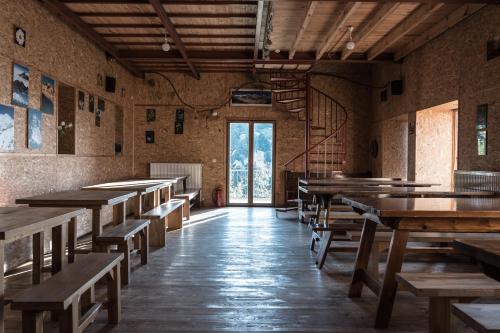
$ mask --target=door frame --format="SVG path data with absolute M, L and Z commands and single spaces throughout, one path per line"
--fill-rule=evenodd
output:
M 274 207 L 276 194 L 276 149 L 276 120 L 256 119 L 226 119 L 226 143 L 225 147 L 226 157 L 226 186 L 225 184 L 226 192 L 226 206 L 247 207 Z M 248 184 L 248 202 L 243 204 L 229 202 L 229 189 L 230 169 L 229 164 L 230 126 L 231 123 L 249 123 L 249 153 Z M 254 123 L 269 123 L 273 124 L 272 163 L 272 188 L 271 203 L 267 204 L 253 204 L 253 159 L 254 137 Z

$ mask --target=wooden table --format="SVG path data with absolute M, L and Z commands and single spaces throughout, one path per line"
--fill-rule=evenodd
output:
M 134 205 L 133 210 L 135 218 L 141 218 L 143 212 L 142 205 L 142 197 L 153 193 L 153 207 L 157 207 L 160 203 L 160 190 L 172 185 L 169 182 L 149 180 L 124 180 L 126 181 L 121 181 L 106 183 L 83 187 L 82 190 L 87 191 L 133 191 L 138 194 L 134 198 Z
M 387 186 L 392 186 L 415 187 L 428 187 L 435 186 L 441 184 L 420 182 L 401 180 L 392 180 L 385 178 L 325 178 L 321 179 L 299 179 L 299 185 L 320 186 Z
M 444 232 L 467 233 L 491 233 L 500 232 L 500 198 L 344 198 L 343 202 L 365 217 L 364 225 L 349 292 L 349 297 L 360 297 L 364 283 L 378 296 L 378 303 L 375 322 L 375 328 L 388 328 L 397 289 L 395 274 L 401 271 L 406 246 L 410 232 Z M 393 230 L 383 281 L 381 284 L 369 274 L 367 267 L 377 225 L 383 225 Z
M 123 190 L 117 191 L 105 191 L 101 190 L 91 191 L 77 191 L 70 191 L 49 193 L 31 197 L 17 199 L 15 203 L 22 204 L 27 204 L 32 207 L 80 207 L 92 210 L 92 229 L 93 249 L 96 250 L 95 245 L 95 238 L 101 234 L 103 229 L 101 213 L 104 206 L 113 206 L 114 210 L 114 224 L 122 223 L 126 218 L 126 202 L 131 198 L 136 196 L 136 192 Z M 70 223 L 71 235 L 68 241 L 73 247 L 76 246 L 76 226 Z M 70 251 L 70 257 L 74 258 L 74 253 Z
M 473 258 L 480 262 L 484 272 L 488 275 L 498 280 L 500 279 L 500 241 L 497 239 L 456 239 L 453 244 L 455 248 L 464 254 Z
M 65 252 L 66 247 L 65 234 L 62 227 L 67 223 L 73 225 L 72 232 L 76 232 L 77 217 L 85 213 L 85 209 L 67 208 L 41 208 L 19 207 L 0 207 L 0 332 L 4 332 L 4 303 L 5 299 L 4 286 L 4 259 L 5 244 L 26 237 L 33 236 L 33 283 L 38 284 L 40 280 L 43 263 L 44 251 L 44 230 L 52 228 L 52 266 L 51 271 L 53 275 L 66 265 Z M 74 246 L 71 250 L 71 244 L 69 244 L 70 251 L 74 251 Z

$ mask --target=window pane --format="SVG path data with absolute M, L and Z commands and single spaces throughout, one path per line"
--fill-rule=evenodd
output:
M 256 204 L 272 204 L 273 182 L 273 123 L 254 123 L 253 162 L 253 202 Z
M 229 162 L 229 203 L 248 203 L 248 174 L 249 152 L 249 123 L 230 123 Z

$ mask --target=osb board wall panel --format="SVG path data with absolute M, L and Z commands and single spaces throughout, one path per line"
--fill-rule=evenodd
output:
M 144 102 L 139 102 L 135 109 L 134 173 L 138 176 L 148 176 L 149 162 L 203 163 L 203 178 L 204 204 L 208 206 L 212 204 L 211 199 L 212 190 L 219 185 L 226 186 L 226 160 L 227 120 L 276 120 L 276 194 L 275 201 L 278 205 L 283 203 L 283 164 L 304 150 L 304 123 L 297 120 L 296 116 L 286 113 L 281 105 L 274 103 L 273 108 L 247 107 L 232 107 L 228 105 L 221 108 L 217 117 L 209 117 L 207 112 L 198 113 L 185 107 L 184 135 L 174 135 L 175 109 L 182 106 L 166 81 L 155 74 L 148 78 L 154 78 L 157 86 L 149 92 L 145 85 Z M 335 98 L 346 107 L 349 114 L 348 156 L 345 171 L 358 173 L 368 171 L 367 146 L 368 136 L 365 130 L 369 119 L 370 89 L 362 86 L 347 83 L 343 80 L 322 76 L 312 78 L 312 85 Z M 176 75 L 169 76 L 184 101 L 196 105 L 207 105 L 213 107 L 221 104 L 228 99 L 230 90 L 253 80 L 244 74 L 203 74 L 200 81 L 193 80 L 190 76 Z M 147 123 L 145 109 L 156 105 L 157 121 Z M 145 144 L 145 130 L 153 130 L 155 134 L 155 144 Z M 352 68 L 338 68 L 342 70 L 342 75 L 360 79 L 361 73 L 351 74 Z M 268 76 L 261 79 L 268 80 Z
M 499 170 L 500 151 L 494 148 L 500 139 L 498 117 L 489 117 L 489 151 L 487 156 L 477 156 L 476 138 L 474 129 L 476 116 L 475 111 L 477 105 L 483 103 L 491 103 L 492 115 L 500 97 L 500 58 L 486 61 L 486 44 L 488 40 L 496 38 L 500 35 L 500 7 L 489 5 L 443 34 L 407 56 L 402 64 L 389 65 L 379 64 L 375 66 L 373 78 L 374 85 L 381 85 L 390 80 L 399 79 L 401 74 L 404 79 L 405 89 L 403 96 L 389 96 L 388 102 L 380 102 L 380 90 L 373 90 L 373 121 L 383 121 L 398 115 L 410 113 L 459 99 L 458 128 L 458 168 L 464 170 Z M 373 129 L 371 137 L 378 135 L 377 128 Z M 414 155 L 415 151 L 410 149 L 407 154 Z M 409 171 L 409 178 L 413 173 Z
M 106 104 L 111 107 L 104 113 L 100 128 L 96 128 L 91 114 L 87 111 L 83 113 L 76 111 L 76 155 L 57 156 L 57 122 L 56 115 L 43 115 L 43 147 L 39 150 L 30 150 L 26 148 L 27 130 L 26 109 L 15 107 L 15 150 L 11 152 L 0 152 L 0 206 L 14 204 L 16 198 L 54 191 L 77 189 L 81 186 L 129 176 L 132 168 L 132 127 L 133 93 L 136 79 L 116 64 L 107 62 L 104 53 L 46 11 L 37 1 L 27 0 L 3 1 L 0 16 L 0 75 L 4 78 L 0 86 L 0 103 L 9 105 L 11 101 L 11 91 L 12 63 L 16 62 L 30 68 L 29 106 L 38 109 L 40 105 L 41 83 L 41 74 L 46 74 L 56 80 L 106 99 Z M 112 104 L 122 105 L 125 111 L 125 142 L 124 157 L 115 158 L 113 153 L 114 120 Z M 11 267 L 28 259 L 31 251 L 31 242 L 27 239 L 12 244 L 7 250 L 7 265 Z M 127 93 L 124 98 L 117 94 L 105 93 L 103 88 L 97 83 L 97 73 L 117 76 L 118 90 L 124 87 Z M 26 49 L 13 44 L 13 28 L 16 24 L 27 31 L 27 40 Z M 79 223 L 79 234 L 90 232 L 89 215 Z M 46 233 L 47 243 L 51 233 Z M 109 220 L 109 209 L 105 217 Z M 88 99 L 86 95 L 86 110 Z

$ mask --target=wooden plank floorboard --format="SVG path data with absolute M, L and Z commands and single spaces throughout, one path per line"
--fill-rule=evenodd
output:
M 352 253 L 337 253 L 329 255 L 323 269 L 319 271 L 314 264 L 315 254 L 309 251 L 310 229 L 294 220 L 279 220 L 274 217 L 274 210 L 268 209 L 227 208 L 227 209 L 201 211 L 192 215 L 191 225 L 167 234 L 167 247 L 151 251 L 149 265 L 137 266 L 139 258 L 135 258 L 131 284 L 122 289 L 122 322 L 116 326 L 107 325 L 106 312 L 101 312 L 86 332 L 119 332 L 128 333 L 151 332 L 241 332 L 252 331 L 307 332 L 361 332 L 370 333 L 381 332 L 372 328 L 377 298 L 369 291 L 365 290 L 362 299 L 348 299 L 347 294 L 354 258 Z M 403 292 L 398 295 L 390 328 L 383 332 L 427 332 L 428 299 L 413 297 L 410 293 Z M 476 271 L 473 265 L 418 262 L 404 264 L 403 271 Z M 18 332 L 20 328 L 20 314 L 7 311 L 6 332 Z M 29 274 L 8 279 L 7 288 L 11 290 L 17 289 L 30 282 Z M 45 324 L 46 332 L 57 332 L 57 327 L 46 319 Z M 99 299 L 104 290 L 101 285 L 97 292 Z M 461 326 L 465 333 L 470 331 Z

